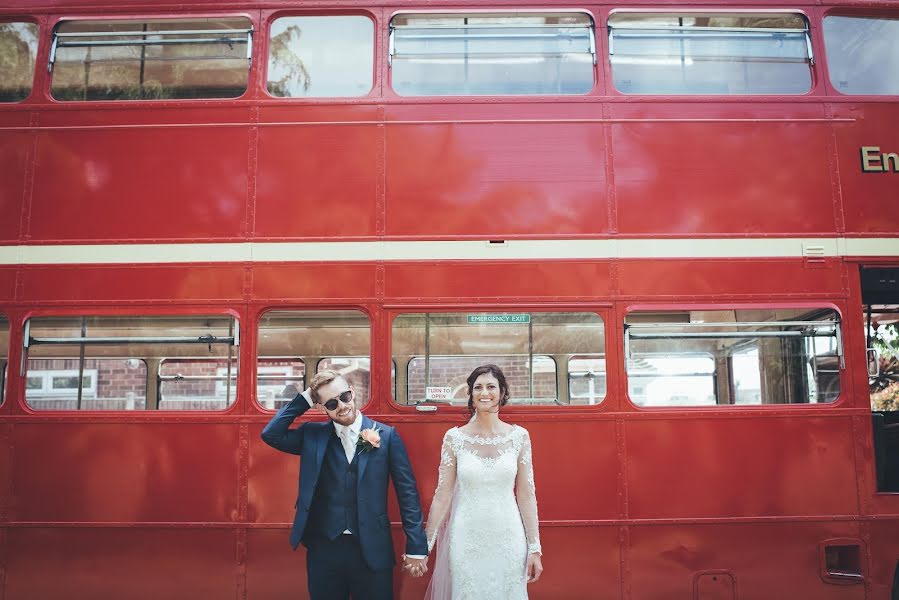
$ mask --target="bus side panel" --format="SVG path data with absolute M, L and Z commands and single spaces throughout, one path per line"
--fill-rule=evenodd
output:
M 836 232 L 827 150 L 830 133 L 821 105 L 755 105 L 663 104 L 613 104 L 613 118 L 637 121 L 617 123 L 612 126 L 614 150 L 613 157 L 619 230 L 621 234 L 702 235 L 774 233 L 799 234 Z M 664 122 L 664 119 L 682 120 L 688 114 L 686 122 Z M 645 119 L 663 119 L 659 121 L 639 122 Z
M 869 553 L 871 558 L 872 570 L 870 577 L 873 593 L 872 597 L 876 599 L 891 600 L 891 592 L 896 571 L 899 567 L 899 519 L 894 515 L 888 518 L 879 518 L 869 523 L 870 541 Z
M 16 267 L 0 267 L 0 301 L 8 302 L 15 300 L 16 278 Z
M 373 299 L 376 295 L 376 266 L 372 263 L 364 264 L 347 262 L 333 263 L 323 262 L 285 265 L 269 264 L 257 264 L 253 266 L 252 281 L 252 298 L 256 300 L 302 300 L 307 302 L 318 300 L 338 300 L 345 302 L 349 299 Z
M 164 299 L 168 301 L 189 300 L 196 302 L 223 300 L 240 300 L 243 296 L 244 269 L 240 266 L 230 265 L 192 265 L 188 267 L 176 265 L 144 266 L 125 266 L 35 266 L 22 268 L 22 300 L 26 302 L 75 302 L 80 301 L 117 303 L 132 301 Z
M 294 516 L 298 490 L 298 479 L 301 457 L 292 455 L 278 451 L 265 444 L 260 438 L 263 425 L 251 425 L 249 432 L 248 507 L 248 520 L 253 523 L 273 525 L 280 525 L 292 523 Z M 288 530 L 283 532 L 283 547 L 287 547 Z M 316 415 L 320 421 L 324 417 L 317 411 L 309 411 Z M 265 544 L 263 536 L 261 543 Z
M 235 530 L 228 528 L 146 528 L 124 527 L 104 528 L 14 527 L 8 530 L 9 549 L 6 582 L 6 599 L 93 600 L 119 598 L 131 600 L 172 600 L 234 598 L 237 578 L 236 552 L 237 540 Z
M 29 112 L 17 111 L 10 113 L 0 113 L 0 186 L 0 214 L 4 214 L 4 219 L 0 220 L 0 243 L 6 244 L 18 241 L 19 237 L 28 163 L 34 140 L 33 134 L 26 129 L 29 124 Z M 4 128 L 24 128 L 22 130 Z
M 13 432 L 15 460 L 13 467 L 14 521 L 124 523 L 161 522 L 231 522 L 237 518 L 239 453 L 238 429 L 230 424 L 171 423 L 149 424 L 83 424 L 75 423 L 29 423 L 16 425 Z
M 125 122 L 116 128 L 93 124 L 87 129 L 44 129 L 39 132 L 29 234 L 34 241 L 168 240 L 172 239 L 209 240 L 237 239 L 246 234 L 248 166 L 248 128 L 213 124 L 174 128 L 163 125 Z M 112 111 L 97 111 L 110 117 Z
M 797 522 L 657 525 L 635 526 L 630 529 L 630 546 L 628 558 L 632 598 L 643 600 L 669 600 L 675 598 L 693 598 L 696 575 L 703 571 L 724 571 L 733 577 L 737 594 L 733 597 L 749 600 L 791 600 L 804 599 L 827 600 L 865 599 L 865 585 L 834 585 L 825 583 L 820 574 L 820 556 L 818 546 L 823 539 L 859 537 L 857 523 L 825 520 L 818 522 Z M 665 497 L 676 497 L 676 493 Z
M 246 598 L 253 600 L 272 600 L 298 599 L 308 598 L 305 547 L 300 545 L 295 552 L 291 550 L 289 543 L 289 525 L 282 524 L 274 528 L 249 529 L 247 533 Z
M 813 515 L 858 515 L 858 508 L 851 422 L 849 418 L 825 418 L 793 414 L 787 417 L 754 417 L 743 415 L 737 418 L 643 419 L 626 424 L 629 517 L 639 519 L 666 518 L 705 518 Z
M 601 122 L 563 123 L 568 118 L 600 119 L 600 112 L 596 106 L 558 104 L 553 111 L 519 105 L 496 107 L 451 105 L 424 107 L 390 107 L 387 132 L 386 209 L 387 234 L 393 236 L 457 236 L 558 235 L 585 235 L 609 233 L 609 212 L 605 171 L 605 135 Z
M 369 236 L 377 236 L 378 204 L 382 191 L 384 134 L 381 125 L 371 122 L 378 119 L 378 108 L 373 106 L 317 107 L 288 108 L 276 107 L 262 109 L 259 133 L 259 155 L 256 185 L 257 193 L 255 204 L 255 238 L 295 239 L 299 238 Z
M 393 299 L 448 299 L 498 297 L 590 298 L 594 301 L 608 299 L 612 293 L 611 262 L 576 262 L 572 261 L 515 263 L 481 262 L 477 264 L 445 261 L 438 263 L 390 263 L 385 266 L 385 297 Z
M 620 262 L 620 287 L 622 296 L 628 297 L 660 299 L 666 297 L 686 297 L 692 299 L 703 297 L 719 302 L 726 302 L 727 297 L 752 295 L 770 301 L 773 290 L 778 293 L 780 303 L 788 295 L 794 295 L 807 303 L 811 297 L 840 297 L 843 293 L 839 263 L 836 259 L 827 259 L 810 269 L 800 261 L 783 259 L 751 260 L 700 259 L 685 261 L 661 260 L 626 260 Z M 776 290 L 772 289 L 772 282 L 776 282 Z
M 852 123 L 837 123 L 833 125 L 837 141 L 840 178 L 847 234 L 884 234 L 895 235 L 899 228 L 899 211 L 896 207 L 896 190 L 899 185 L 899 106 L 893 103 L 846 104 L 834 104 L 834 117 L 852 119 Z M 864 171 L 862 149 L 868 147 L 869 171 Z M 884 159 L 885 154 L 897 155 L 895 159 Z

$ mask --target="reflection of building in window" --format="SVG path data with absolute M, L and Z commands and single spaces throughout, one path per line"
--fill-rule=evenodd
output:
M 301 359 L 263 357 L 257 360 L 257 402 L 266 409 L 278 410 L 292 399 L 284 396 L 285 389 L 288 385 L 292 385 L 299 391 L 305 390 L 305 364 Z
M 371 383 L 370 362 L 370 357 L 328 357 L 320 360 L 317 367 L 317 371 L 332 370 L 339 372 L 356 393 L 356 403 L 360 406 L 368 401 Z
M 232 361 L 230 367 L 227 360 L 215 359 L 207 360 L 197 359 L 164 359 L 160 365 L 160 408 L 187 410 L 221 410 L 227 407 L 236 394 L 237 370 L 236 361 Z
M 90 410 L 127 410 L 144 407 L 146 398 L 147 370 L 145 362 L 137 359 L 87 359 L 82 374 L 82 408 Z M 34 408 L 49 410 L 77 410 L 79 361 L 70 359 L 33 359 L 28 361 L 28 370 L 26 380 L 26 399 Z
M 462 356 L 455 357 L 431 356 L 429 386 L 448 387 L 453 388 L 453 403 L 466 403 L 468 398 L 466 380 L 470 373 L 479 366 L 490 363 L 496 364 L 504 373 L 512 396 L 511 401 L 515 403 L 528 403 L 528 400 L 555 402 L 557 397 L 556 382 L 556 364 L 549 356 L 534 356 L 533 394 L 531 391 L 531 382 L 529 361 L 527 356 Z M 416 357 L 409 361 L 408 370 L 408 380 L 409 400 L 413 402 L 425 399 L 426 395 L 425 357 Z
M 607 384 L 606 380 L 605 357 L 598 357 L 575 356 L 570 358 L 568 364 L 569 392 L 572 404 L 587 404 L 591 405 L 600 403 L 606 395 Z
M 831 309 L 750 309 L 742 310 L 676 311 L 661 313 L 632 313 L 626 318 L 625 335 L 629 397 L 638 406 L 685 406 L 783 404 L 833 402 L 839 397 L 840 375 L 843 364 L 839 316 Z

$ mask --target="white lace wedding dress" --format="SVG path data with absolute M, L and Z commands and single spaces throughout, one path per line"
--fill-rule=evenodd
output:
M 431 507 L 426 531 L 430 548 L 434 546 L 439 534 L 438 558 L 428 595 L 432 600 L 527 600 L 526 560 L 529 552 L 540 552 L 537 511 L 530 439 L 527 430 L 514 425 L 508 434 L 491 438 L 467 435 L 458 428 L 450 429 L 444 436 L 437 489 Z

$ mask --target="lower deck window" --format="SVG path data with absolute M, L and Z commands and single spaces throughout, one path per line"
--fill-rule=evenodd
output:
M 773 309 L 769 310 L 728 310 L 676 311 L 659 313 L 635 312 L 628 316 L 625 323 L 628 387 L 630 399 L 639 406 L 651 407 L 825 403 L 834 402 L 840 394 L 840 374 L 843 359 L 839 317 L 832 309 Z
M 468 313 L 419 313 L 398 315 L 394 321 L 391 344 L 393 358 L 397 365 L 396 397 L 399 403 L 413 405 L 426 402 L 465 405 L 468 399 L 467 377 L 476 367 L 489 363 L 496 364 L 504 373 L 511 392 L 510 405 L 552 405 L 597 404 L 605 397 L 604 331 L 602 318 L 594 313 L 552 313 L 520 312 L 492 313 L 472 312 Z M 572 380 L 568 372 L 569 363 L 577 369 Z M 593 374 L 592 386 L 587 374 Z
M 371 341 L 370 322 L 368 316 L 356 310 L 280 310 L 263 313 L 259 326 L 257 373 L 257 400 L 263 408 L 277 410 L 308 385 L 313 374 L 328 369 L 339 372 L 354 389 L 359 407 L 366 403 L 371 394 Z
M 236 397 L 238 328 L 236 320 L 227 316 L 120 316 L 78 317 L 35 317 L 26 322 L 24 348 L 25 401 L 34 410 L 222 410 L 234 403 Z

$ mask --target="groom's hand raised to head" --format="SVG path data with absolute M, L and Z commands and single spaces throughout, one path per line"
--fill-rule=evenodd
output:
M 428 569 L 427 562 L 427 558 L 412 558 L 404 555 L 404 562 L 403 569 L 410 575 L 415 578 L 420 577 L 427 573 Z

